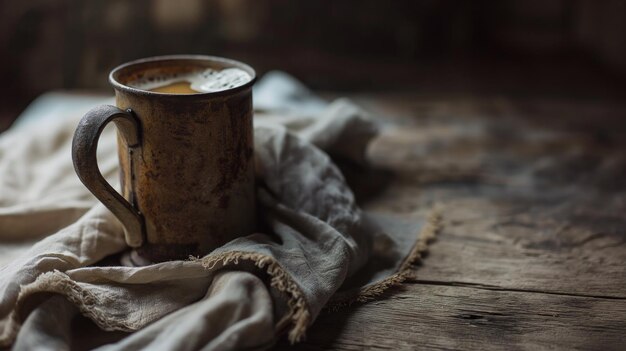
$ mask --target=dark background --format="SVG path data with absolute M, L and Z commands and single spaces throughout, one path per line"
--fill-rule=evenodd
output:
M 486 95 L 555 97 L 559 98 L 624 100 L 626 93 L 626 2 L 618 0 L 432 1 L 421 0 L 301 1 L 277 0 L 104 0 L 13 1 L 4 0 L 0 4 L 0 69 L 2 80 L 0 95 L 0 129 L 4 129 L 39 94 L 52 89 L 94 89 L 111 92 L 107 85 L 107 75 L 110 69 L 128 60 L 161 54 L 192 53 L 226 56 L 248 62 L 261 74 L 273 69 L 281 69 L 293 74 L 313 89 L 338 92 L 389 92 L 408 91 L 431 95 Z

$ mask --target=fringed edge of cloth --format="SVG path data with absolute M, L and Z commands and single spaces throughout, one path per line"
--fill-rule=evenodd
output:
M 8 347 L 13 343 L 22 324 L 28 315 L 38 304 L 33 301 L 38 296 L 43 299 L 54 293 L 61 294 L 77 306 L 81 314 L 91 319 L 103 330 L 118 330 L 132 332 L 144 326 L 131 325 L 110 318 L 98 308 L 104 303 L 95 295 L 84 289 L 63 272 L 55 270 L 41 274 L 33 283 L 22 286 L 15 305 L 0 335 L 0 347 Z M 209 255 L 199 259 L 203 267 L 210 270 L 220 264 L 224 267 L 237 264 L 241 261 L 248 261 L 271 276 L 271 287 L 287 295 L 292 326 L 288 334 L 289 341 L 293 344 L 302 340 L 311 321 L 311 315 L 303 293 L 290 276 L 273 257 L 257 253 L 233 251 L 213 255 Z M 335 294 L 324 308 L 328 310 L 335 310 L 357 303 L 361 303 L 373 300 L 392 287 L 397 286 L 413 276 L 412 266 L 420 262 L 427 251 L 430 244 L 441 230 L 441 209 L 435 209 L 429 216 L 426 224 L 419 233 L 415 245 L 400 265 L 396 273 L 378 282 L 359 288 Z
M 213 269 L 216 265 L 221 263 L 223 266 L 239 264 L 239 260 L 252 262 L 260 269 L 266 272 L 271 278 L 270 286 L 278 291 L 287 295 L 292 325 L 288 335 L 289 342 L 294 344 L 302 340 L 311 321 L 311 316 L 308 305 L 302 292 L 299 287 L 274 258 L 262 254 L 236 251 L 231 251 L 219 254 L 206 256 L 201 259 L 203 267 L 209 269 Z
M 95 322 L 101 329 L 109 331 L 118 330 L 132 332 L 143 326 L 130 325 L 118 320 L 111 319 L 103 312 L 98 308 L 105 303 L 98 297 L 89 291 L 82 288 L 66 274 L 58 270 L 54 270 L 42 274 L 37 277 L 35 281 L 29 284 L 22 286 L 15 305 L 9 316 L 0 339 L 0 347 L 8 347 L 13 343 L 22 324 L 28 316 L 44 299 L 49 297 L 53 294 L 59 294 L 63 296 L 77 307 L 82 314 Z
M 434 241 L 436 237 L 442 229 L 442 209 L 437 207 L 430 213 L 424 226 L 417 234 L 417 238 L 413 247 L 399 266 L 396 272 L 383 280 L 361 287 L 336 293 L 324 308 L 326 310 L 335 311 L 351 305 L 355 303 L 363 303 L 374 300 L 390 288 L 400 285 L 407 280 L 415 277 L 412 267 L 422 261 L 423 257 L 428 251 L 429 245 Z
M 22 286 L 15 305 L 7 320 L 0 338 L 0 347 L 8 347 L 13 343 L 22 324 L 33 309 L 46 298 L 56 293 L 66 297 L 69 301 L 77 306 L 81 314 L 91 319 L 102 329 L 108 331 L 117 330 L 132 332 L 140 329 L 144 325 L 129 325 L 120 320 L 112 319 L 98 308 L 106 302 L 81 287 L 66 274 L 57 270 L 41 274 L 33 283 Z M 262 254 L 236 251 L 210 255 L 198 259 L 204 268 L 210 270 L 215 269 L 218 264 L 222 267 L 239 264 L 241 260 L 252 262 L 255 266 L 264 271 L 271 277 L 270 286 L 288 296 L 288 306 L 290 310 L 291 328 L 288 334 L 289 341 L 293 344 L 303 340 L 307 328 L 311 321 L 311 317 L 308 305 L 301 290 L 288 274 L 278 263 L 274 258 Z M 36 298 L 38 295 L 42 300 Z

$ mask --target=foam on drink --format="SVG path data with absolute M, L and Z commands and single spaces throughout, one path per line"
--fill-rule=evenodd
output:
M 236 68 L 228 68 L 219 70 L 208 68 L 203 70 L 181 73 L 163 74 L 144 77 L 126 83 L 129 87 L 157 92 L 175 94 L 190 94 L 214 92 L 231 89 L 248 83 L 252 78 L 246 71 Z

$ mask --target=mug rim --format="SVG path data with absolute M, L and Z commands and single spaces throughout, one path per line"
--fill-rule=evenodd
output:
M 112 69 L 109 75 L 109 83 L 117 90 L 138 95 L 161 97 L 192 98 L 207 97 L 216 97 L 220 96 L 231 95 L 249 88 L 256 82 L 256 72 L 251 66 L 239 61 L 223 57 L 206 55 L 184 54 L 179 54 L 175 55 L 165 55 L 148 57 L 135 60 L 124 63 Z M 164 61 L 201 61 L 221 64 L 230 67 L 242 69 L 251 75 L 251 79 L 246 83 L 233 88 L 211 92 L 200 92 L 192 94 L 176 94 L 151 91 L 132 87 L 119 82 L 116 77 L 120 72 L 131 67 L 153 62 Z

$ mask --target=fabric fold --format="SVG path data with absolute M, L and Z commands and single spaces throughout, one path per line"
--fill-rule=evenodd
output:
M 301 340 L 309 326 L 325 306 L 337 306 L 376 294 L 407 277 L 409 264 L 417 259 L 436 230 L 434 223 L 415 218 L 406 222 L 384 215 L 365 214 L 358 206 L 353 193 L 335 162 L 347 161 L 365 165 L 367 144 L 377 134 L 377 125 L 368 114 L 348 100 L 340 99 L 326 105 L 301 87 L 286 95 L 294 101 L 310 99 L 306 115 L 259 112 L 255 117 L 255 150 L 259 211 L 264 230 L 232 241 L 204 257 L 192 257 L 188 260 L 164 262 L 143 267 L 120 266 L 120 255 L 127 250 L 120 222 L 82 186 L 73 172 L 68 145 L 80 115 L 48 116 L 39 124 L 32 115 L 29 122 L 0 136 L 0 252 L 6 253 L 0 261 L 0 346 L 12 345 L 17 349 L 27 349 L 35 342 L 57 347 L 72 342 L 71 319 L 79 314 L 88 317 L 103 330 L 119 330 L 134 333 L 118 341 L 102 346 L 106 350 L 124 350 L 159 347 L 194 350 L 261 349 L 268 347 L 286 330 L 291 343 Z M 99 148 L 99 161 L 107 181 L 117 185 L 116 146 L 114 129 L 107 128 L 102 135 Z M 58 313 L 59 322 L 53 326 L 46 317 Z M 269 96 L 274 83 L 270 81 L 261 93 Z M 290 83 L 283 80 L 281 89 L 287 90 Z M 420 232 L 427 233 L 415 244 Z M 43 132 L 41 125 L 51 125 Z

